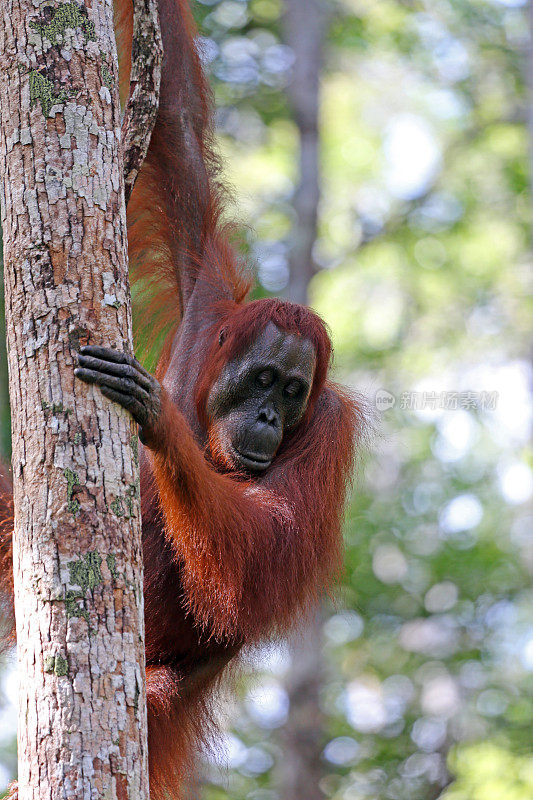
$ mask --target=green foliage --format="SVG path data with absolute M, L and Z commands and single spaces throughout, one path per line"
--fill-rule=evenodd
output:
M 532 308 L 528 286 L 530 198 L 527 180 L 528 147 L 523 76 L 527 27 L 523 9 L 480 0 L 470 3 L 443 0 L 430 4 L 345 0 L 332 6 L 322 101 L 322 193 L 316 261 L 323 268 L 311 285 L 312 302 L 328 321 L 334 338 L 337 374 L 367 394 L 372 404 L 379 389 L 390 391 L 396 400 L 377 423 L 379 433 L 365 476 L 358 481 L 346 514 L 346 567 L 338 609 L 325 625 L 328 678 L 323 688 L 323 706 L 328 721 L 323 792 L 328 798 L 365 800 L 451 798 L 524 797 L 531 793 L 520 765 L 527 771 L 533 674 L 530 513 L 532 455 L 528 435 L 528 387 Z M 212 63 L 224 144 L 239 199 L 239 212 L 255 231 L 244 238 L 267 289 L 274 281 L 267 269 L 271 262 L 281 274 L 290 243 L 291 197 L 297 176 L 296 133 L 283 101 L 267 115 L 263 108 L 268 99 L 263 51 L 249 44 L 262 41 L 249 4 L 208 3 L 203 14 L 206 32 L 220 47 Z M 263 707 L 283 695 L 283 664 L 275 675 L 267 671 L 260 680 L 270 700 L 255 704 L 246 681 L 229 748 L 229 774 L 213 773 L 204 797 L 276 798 L 275 763 L 283 758 L 272 719 Z M 411 184 L 401 168 L 404 157 L 416 171 L 432 147 L 434 163 Z M 496 769 L 485 770 L 489 739 L 496 743 L 498 782 L 489 788 Z M 224 27 L 229 6 L 239 6 L 242 26 Z M 269 20 L 265 37 L 280 36 L 280 26 Z
M 450 764 L 457 777 L 456 783 L 443 795 L 442 800 L 499 800 L 504 797 L 508 800 L 529 800 L 533 793 L 533 758 L 514 754 L 494 742 L 487 742 L 466 747 L 453 753 L 450 758 Z

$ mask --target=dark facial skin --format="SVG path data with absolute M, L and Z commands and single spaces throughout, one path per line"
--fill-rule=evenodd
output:
M 211 389 L 207 401 L 207 414 L 215 427 L 218 441 L 235 466 L 248 472 L 263 472 L 269 467 L 282 441 L 284 433 L 297 425 L 305 413 L 312 385 L 316 359 L 313 345 L 309 340 L 284 332 L 270 322 L 248 350 L 225 367 Z
M 263 472 L 269 467 L 281 443 L 284 433 L 298 424 L 305 412 L 313 380 L 315 365 L 315 353 L 311 341 L 283 332 L 270 322 L 249 349 L 225 367 L 211 389 L 207 401 L 207 413 L 224 453 L 237 469 L 255 473 Z M 154 447 L 156 429 L 161 413 L 161 385 L 133 357 L 115 350 L 98 346 L 85 346 L 80 351 L 75 375 L 86 383 L 98 385 L 105 396 L 128 410 L 139 425 L 141 442 Z

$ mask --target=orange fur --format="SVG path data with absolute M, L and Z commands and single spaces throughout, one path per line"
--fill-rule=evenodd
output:
M 130 272 L 139 329 L 143 331 L 143 345 L 149 347 L 161 332 L 173 338 L 186 303 L 209 251 L 219 260 L 229 245 L 221 219 L 225 191 L 218 180 L 219 162 L 213 149 L 212 97 L 194 45 L 195 28 L 188 0 L 159 0 L 159 11 L 164 50 L 159 109 L 147 156 L 136 182 L 127 208 Z M 131 60 L 132 0 L 115 0 L 115 25 L 120 64 L 120 85 L 122 102 L 127 98 Z M 235 261 L 231 255 L 220 274 L 223 280 L 228 281 L 228 263 Z
M 205 635 L 221 642 L 251 642 L 275 629 L 285 630 L 331 579 L 341 564 L 340 515 L 353 454 L 353 435 L 358 426 L 359 408 L 337 388 L 328 386 L 321 392 L 311 420 L 286 439 L 272 466 L 264 478 L 244 479 L 240 476 L 217 472 L 207 461 L 182 414 L 165 394 L 164 423 L 156 452 L 150 457 L 165 519 L 165 532 L 183 561 L 183 582 L 187 608 Z

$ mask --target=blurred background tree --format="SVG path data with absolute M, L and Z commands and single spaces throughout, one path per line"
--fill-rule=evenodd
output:
M 320 793 L 334 800 L 530 800 L 533 793 L 533 592 L 533 478 L 531 380 L 532 301 L 529 168 L 531 104 L 527 87 L 531 66 L 528 12 L 521 0 L 323 0 L 321 14 L 322 57 L 314 66 L 321 71 L 320 146 L 321 191 L 316 236 L 312 235 L 310 302 L 328 320 L 335 343 L 337 377 L 364 391 L 380 415 L 372 454 L 351 495 L 346 518 L 346 567 L 336 604 L 325 609 L 314 743 Z M 302 207 L 300 163 L 301 126 L 286 89 L 295 77 L 295 44 L 284 22 L 281 0 L 205 0 L 195 4 L 202 32 L 200 46 L 215 87 L 220 142 L 238 201 L 233 215 L 244 220 L 243 249 L 257 267 L 259 293 L 294 294 L 289 267 L 301 242 Z M 239 680 L 240 705 L 227 705 L 225 742 L 205 760 L 204 800 L 290 800 L 281 765 L 287 756 L 287 729 L 298 656 L 284 645 L 271 645 L 251 654 Z M 0 722 L 0 790 L 14 768 L 14 672 L 3 671 Z M 4 449 L 7 441 L 6 377 L 2 375 L 0 408 Z

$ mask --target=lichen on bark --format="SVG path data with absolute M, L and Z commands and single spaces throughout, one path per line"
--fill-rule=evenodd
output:
M 33 108 L 37 102 L 39 102 L 44 116 L 48 116 L 53 106 L 64 103 L 68 97 L 67 91 L 61 90 L 56 94 L 54 94 L 54 85 L 51 80 L 36 70 L 31 70 L 29 75 L 30 97 L 30 107 Z
M 64 473 L 67 483 L 67 507 L 70 512 L 75 515 L 80 511 L 80 502 L 73 497 L 75 487 L 80 485 L 79 476 L 69 468 L 65 468 Z
M 44 672 L 50 674 L 54 674 L 59 677 L 63 677 L 68 675 L 68 660 L 59 655 L 54 656 L 50 655 L 45 657 L 44 662 Z
M 82 558 L 72 562 L 69 562 L 68 566 L 70 571 L 70 582 L 81 587 L 82 593 L 84 596 L 87 591 L 93 591 L 97 586 L 103 582 L 103 577 L 101 571 L 102 556 L 96 552 L 90 552 L 85 554 Z
M 70 2 L 57 5 L 47 4 L 43 5 L 43 15 L 51 18 L 47 21 L 39 22 L 34 20 L 30 21 L 29 26 L 36 31 L 44 38 L 49 40 L 52 45 L 58 45 L 63 39 L 67 28 L 74 29 L 80 28 L 86 41 L 96 41 L 94 22 L 89 19 L 86 8 L 75 2 Z

